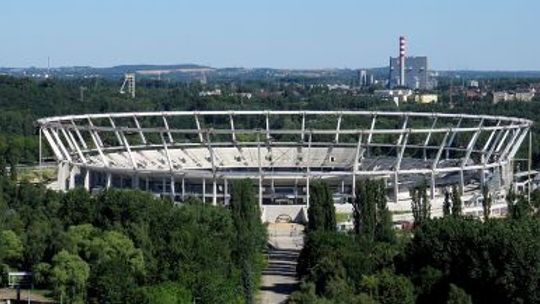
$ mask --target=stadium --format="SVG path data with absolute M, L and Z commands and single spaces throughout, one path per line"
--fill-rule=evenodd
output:
M 351 213 L 357 180 L 380 177 L 386 181 L 388 205 L 396 220 L 412 220 L 409 190 L 423 183 L 427 185 L 432 203 L 432 216 L 440 216 L 444 191 L 453 186 L 458 187 L 465 205 L 465 214 L 480 215 L 483 186 L 494 194 L 493 215 L 505 213 L 504 197 L 514 178 L 514 160 L 533 123 L 529 120 L 510 117 L 462 114 L 401 112 L 345 111 L 177 111 L 172 112 L 145 112 L 74 115 L 38 119 L 40 134 L 40 161 L 43 155 L 41 144 L 43 136 L 58 164 L 58 178 L 50 187 L 61 190 L 83 187 L 93 192 L 110 187 L 140 189 L 181 202 L 193 196 L 212 204 L 228 204 L 232 180 L 249 178 L 253 180 L 263 219 L 269 223 L 285 218 L 295 221 L 305 221 L 310 199 L 309 194 L 310 181 L 323 180 L 330 185 L 338 213 Z

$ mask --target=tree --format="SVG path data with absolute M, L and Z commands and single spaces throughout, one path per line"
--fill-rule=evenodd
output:
M 484 185 L 483 190 L 483 198 L 482 202 L 483 214 L 484 221 L 486 221 L 488 220 L 491 213 L 492 200 L 492 196 L 489 192 L 488 186 L 486 185 Z
M 313 231 L 317 230 L 332 231 L 336 231 L 336 219 L 334 203 L 329 187 L 324 181 L 315 181 L 310 186 L 310 198 L 308 212 L 308 230 Z
M 470 295 L 468 295 L 465 291 L 454 284 L 450 284 L 449 286 L 449 290 L 447 304 L 471 304 L 473 303 Z
M 522 219 L 527 218 L 531 216 L 533 212 L 533 209 L 527 198 L 523 195 L 519 195 L 517 199 L 517 201 L 513 206 L 511 210 L 511 218 L 516 219 Z
M 413 285 L 410 280 L 403 276 L 399 276 L 386 270 L 377 275 L 379 280 L 378 293 L 377 299 L 379 303 L 384 304 L 410 304 L 414 303 L 415 299 L 414 294 L 414 289 Z
M 0 232 L 0 263 L 4 263 L 13 264 L 22 258 L 23 248 L 22 242 L 19 238 L 13 231 L 9 230 L 5 230 Z
M 427 194 L 427 185 L 425 181 L 418 186 L 410 190 L 411 202 L 411 209 L 413 214 L 415 226 L 419 226 L 423 224 L 430 219 L 431 213 L 431 204 Z
M 376 212 L 375 241 L 393 243 L 395 240 L 395 235 L 393 225 L 392 216 L 387 206 L 387 201 L 385 193 L 385 184 L 384 180 L 381 179 L 373 181 L 374 187 Z
M 68 191 L 62 198 L 60 210 L 58 215 L 66 227 L 83 224 L 93 224 L 96 214 L 96 203 L 88 191 L 83 188 L 76 188 L 76 189 Z
M 360 234 L 368 240 L 375 240 L 375 232 L 377 219 L 376 200 L 374 185 L 370 180 L 360 180 L 356 186 L 356 196 L 353 205 L 354 205 L 354 209 L 353 213 L 355 229 L 356 234 Z
M 115 303 L 128 303 L 133 302 L 136 290 L 145 275 L 145 265 L 142 250 L 135 248 L 134 244 L 128 237 L 121 233 L 116 231 L 108 231 L 91 239 L 87 255 L 92 269 L 88 282 L 88 302 L 93 303 L 102 303 L 106 302 Z
M 385 192 L 386 188 L 384 180 L 379 179 L 375 180 L 362 180 L 356 183 L 356 189 L 355 198 L 353 201 L 353 208 L 354 228 L 355 234 L 364 236 L 367 240 L 374 240 L 384 242 L 395 242 L 395 237 L 391 213 L 388 209 Z
M 138 302 L 145 304 L 159 303 L 162 304 L 175 304 L 192 303 L 193 301 L 191 293 L 182 286 L 171 282 L 168 282 L 157 285 L 149 286 L 142 288 L 141 292 L 142 292 L 141 298 Z
M 443 211 L 443 216 L 445 217 L 450 215 L 451 213 L 451 206 L 452 208 L 450 193 L 447 188 L 446 190 L 445 188 L 444 192 Z
M 457 187 L 455 186 L 456 185 L 452 186 L 452 193 L 451 197 L 452 201 L 452 215 L 455 217 L 461 216 L 462 214 L 462 203 L 461 196 Z
M 230 206 L 232 214 L 233 223 L 236 231 L 236 238 L 235 261 L 237 266 L 241 272 L 241 284 L 243 288 L 244 301 L 248 304 L 254 303 L 254 271 L 253 266 L 257 257 L 257 252 L 262 248 L 263 240 L 266 239 L 260 218 L 260 212 L 258 204 L 253 193 L 253 186 L 251 181 L 247 179 L 246 180 L 236 181 L 233 183 L 233 187 Z
M 54 289 L 54 292 L 58 298 L 62 298 L 67 303 L 84 303 L 85 301 L 86 284 L 89 277 L 90 269 L 87 263 L 82 260 L 78 255 L 71 254 L 64 250 L 63 250 L 53 257 L 53 266 L 50 273 L 50 279 Z

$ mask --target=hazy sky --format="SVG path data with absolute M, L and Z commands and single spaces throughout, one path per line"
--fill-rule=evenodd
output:
M 540 0 L 327 0 L 194 0 L 190 1 L 154 0 L 2 0 L 0 4 L 0 66 L 46 66 L 49 55 L 53 66 L 80 65 L 104 66 L 141 63 L 156 64 L 195 63 L 219 67 L 272 67 L 283 68 L 374 67 L 387 65 L 389 55 L 397 54 L 398 35 L 405 35 L 408 39 L 408 53 L 412 55 L 429 55 L 433 69 L 540 70 Z

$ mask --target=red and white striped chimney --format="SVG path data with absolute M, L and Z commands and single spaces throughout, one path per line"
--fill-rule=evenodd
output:
M 404 36 L 400 36 L 399 39 L 399 60 L 400 72 L 399 85 L 401 86 L 405 86 L 405 65 L 406 45 L 406 40 Z

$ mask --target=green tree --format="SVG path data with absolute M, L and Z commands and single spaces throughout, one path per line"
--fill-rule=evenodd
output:
M 411 202 L 411 208 L 413 215 L 415 226 L 419 226 L 423 224 L 430 219 L 431 213 L 431 204 L 427 194 L 427 186 L 425 181 L 417 187 L 415 187 L 410 190 Z
M 67 303 L 85 303 L 85 298 L 86 286 L 90 271 L 88 264 L 81 259 L 78 255 L 71 254 L 63 250 L 53 257 L 53 266 L 50 273 L 50 279 L 57 297 L 62 299 Z
M 335 209 L 332 195 L 328 186 L 324 181 L 316 181 L 310 184 L 309 194 L 310 198 L 308 212 L 308 230 L 313 231 L 317 230 L 334 231 L 336 230 L 336 220 Z
M 375 240 L 375 233 L 377 222 L 377 212 L 376 208 L 377 196 L 374 183 L 370 180 L 360 180 L 356 186 L 356 196 L 353 202 L 354 209 L 353 213 L 355 233 L 361 235 L 369 240 Z
M 492 196 L 489 192 L 488 186 L 486 185 L 484 185 L 483 190 L 483 198 L 482 202 L 483 214 L 484 221 L 486 221 L 488 220 L 491 213 L 492 200 Z
M 516 202 L 515 203 L 509 211 L 511 212 L 511 218 L 516 219 L 522 219 L 527 218 L 531 216 L 533 212 L 533 209 L 527 198 L 523 195 L 519 195 Z
M 395 242 L 395 234 L 393 226 L 392 216 L 387 206 L 387 201 L 385 193 L 385 183 L 383 179 L 373 180 L 376 206 L 377 211 L 376 212 L 375 240 L 378 241 L 391 243 Z
M 58 213 L 60 218 L 66 227 L 82 224 L 93 224 L 96 214 L 96 201 L 91 197 L 90 193 L 83 188 L 77 188 L 69 191 L 62 197 L 61 206 Z
M 406 277 L 397 275 L 389 271 L 386 270 L 377 275 L 379 280 L 378 293 L 377 299 L 379 303 L 384 304 L 410 304 L 415 303 L 414 291 L 414 287 L 410 280 Z
M 452 192 L 451 196 L 452 202 L 452 214 L 455 218 L 462 215 L 462 205 L 461 195 L 459 192 L 458 188 L 454 185 L 453 187 L 452 185 Z
M 142 288 L 142 292 L 141 299 L 136 302 L 140 302 L 143 304 L 151 304 L 155 303 L 166 304 L 177 304 L 192 303 L 193 301 L 192 297 L 190 292 L 180 285 L 172 282 L 168 282 L 157 285 L 149 286 Z
M 9 230 L 5 230 L 0 232 L 0 263 L 6 263 L 12 265 L 14 264 L 22 258 L 23 246 L 21 241 L 15 232 Z
M 448 299 L 446 303 L 449 304 L 471 304 L 473 303 L 470 295 L 467 294 L 464 290 L 453 284 L 450 284 L 449 286 Z
M 253 266 L 258 258 L 257 254 L 261 248 L 266 238 L 260 217 L 260 212 L 258 204 L 253 193 L 253 185 L 251 181 L 247 179 L 246 180 L 236 181 L 233 184 L 230 207 L 231 209 L 233 222 L 236 232 L 236 238 L 235 261 L 241 272 L 241 280 L 245 302 L 249 304 L 254 303 L 254 286 L 255 288 L 254 276 L 255 270 Z
M 444 191 L 443 211 L 443 216 L 445 217 L 451 215 L 451 209 L 452 207 L 450 193 L 446 188 Z

